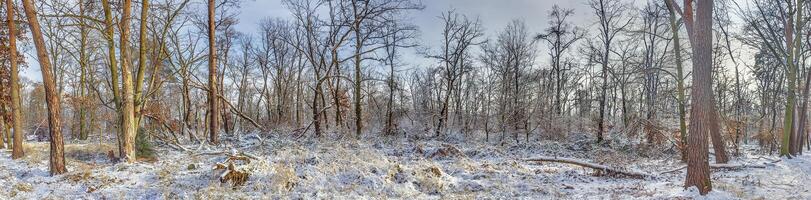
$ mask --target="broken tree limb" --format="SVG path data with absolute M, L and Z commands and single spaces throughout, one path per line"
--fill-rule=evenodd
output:
M 710 164 L 710 169 L 720 169 L 737 170 L 747 168 L 766 168 L 766 166 L 764 165 L 752 164 L 733 164 L 727 163 L 723 164 L 714 163 Z M 684 169 L 688 166 L 685 165 L 674 169 L 661 172 L 658 174 L 664 174 L 676 172 Z
M 641 179 L 648 178 L 652 178 L 653 176 L 648 174 L 637 172 L 627 171 L 594 163 L 587 162 L 569 158 L 549 157 L 534 157 L 536 158 L 524 159 L 524 161 L 531 162 L 553 162 L 569 164 L 585 167 L 591 168 L 606 175 L 611 176 L 625 176 L 625 177 Z
M 766 166 L 765 165 L 749 164 L 733 164 L 727 163 L 721 164 L 713 163 L 715 164 L 710 164 L 710 168 L 715 169 L 734 169 L 753 168 L 766 168 Z
M 235 107 L 228 101 L 224 99 L 221 95 L 219 95 L 222 100 L 230 107 L 231 112 L 244 119 L 251 123 L 253 126 L 263 131 L 267 131 L 264 127 L 260 125 L 254 120 L 240 111 Z
M 220 94 L 217 94 L 217 97 L 229 106 L 231 112 L 235 114 L 241 118 L 248 121 L 249 122 L 255 127 L 263 131 L 267 131 L 268 130 L 264 127 L 260 125 L 254 120 L 248 116 L 243 113 L 232 104 L 224 97 Z M 207 92 L 210 90 L 206 87 L 202 87 L 200 83 L 195 83 L 197 84 L 192 84 L 193 87 L 203 90 Z

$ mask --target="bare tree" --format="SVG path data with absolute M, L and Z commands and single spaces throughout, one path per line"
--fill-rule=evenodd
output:
M 215 1 L 213 0 L 208 0 L 208 34 L 209 42 L 208 69 L 209 73 L 208 80 L 208 96 L 209 112 L 208 116 L 209 130 L 209 142 L 215 144 L 219 143 L 218 135 L 219 129 L 219 121 L 220 111 L 218 107 L 217 80 L 216 48 L 215 39 Z
M 598 19 L 598 28 L 599 33 L 597 37 L 600 43 L 598 48 L 595 49 L 600 57 L 597 61 L 601 66 L 602 85 L 600 89 L 599 110 L 599 116 L 597 126 L 597 143 L 602 142 L 604 138 L 603 134 L 605 131 L 605 124 L 606 101 L 608 86 L 608 78 L 610 62 L 610 52 L 615 40 L 619 34 L 626 30 L 627 27 L 632 24 L 633 18 L 627 16 L 624 12 L 627 6 L 619 0 L 591 0 L 587 3 L 592 9 Z
M 439 17 L 443 21 L 444 27 L 442 32 L 443 38 L 440 48 L 440 53 L 427 56 L 438 60 L 442 70 L 442 76 L 444 89 L 440 89 L 439 93 L 444 97 L 437 96 L 440 102 L 439 113 L 439 117 L 435 127 L 436 135 L 438 137 L 447 125 L 449 105 L 452 94 L 459 83 L 458 81 L 466 72 L 471 66 L 467 65 L 468 53 L 470 47 L 481 44 L 481 38 L 483 35 L 483 27 L 478 19 L 473 20 L 464 15 L 456 13 L 455 11 L 448 11 Z
M 685 1 L 684 10 L 677 9 L 682 16 L 685 23 L 693 52 L 692 60 L 693 64 L 693 87 L 691 91 L 692 105 L 690 115 L 690 129 L 688 139 L 687 172 L 687 176 L 685 180 L 685 188 L 695 186 L 703 196 L 712 190 L 708 159 L 708 145 L 707 136 L 713 128 L 718 128 L 712 124 L 717 114 L 715 113 L 714 98 L 712 87 L 712 48 L 713 0 L 698 0 L 695 6 L 695 19 L 693 15 L 694 4 L 692 0 Z M 672 6 L 677 7 L 673 0 L 669 0 Z
M 120 111 L 122 115 L 121 124 L 122 130 L 121 149 L 124 151 L 121 152 L 121 157 L 128 162 L 135 162 L 136 160 L 134 145 L 137 132 L 137 127 L 135 123 L 134 102 L 133 83 L 130 66 L 130 55 L 128 50 L 129 45 L 131 10 L 131 0 L 124 0 L 122 7 L 123 8 L 120 29 L 120 44 L 122 87 L 122 107 Z
M 35 8 L 31 0 L 23 0 L 23 5 L 26 17 L 27 17 L 35 45 L 43 79 L 48 110 L 48 117 L 50 132 L 50 156 L 49 163 L 51 175 L 55 175 L 62 174 L 67 172 L 65 165 L 63 136 L 61 130 L 61 123 L 59 94 L 57 92 L 54 77 L 51 71 L 51 66 L 48 54 L 46 50 L 45 44 Z
M 687 142 L 686 108 L 686 101 L 684 81 L 683 62 L 681 51 L 681 46 L 676 16 L 676 9 L 674 8 L 673 1 L 668 0 L 665 1 L 669 14 L 670 28 L 672 36 L 672 40 L 674 48 L 676 72 L 675 77 L 678 109 L 679 115 L 679 124 L 681 148 L 682 160 L 687 162 L 687 150 L 686 146 Z
M 551 58 L 552 73 L 554 73 L 555 83 L 554 87 L 555 95 L 554 110 L 555 114 L 560 115 L 562 114 L 564 104 L 561 102 L 563 90 L 568 78 L 566 72 L 572 69 L 564 68 L 568 65 L 563 64 L 564 55 L 574 43 L 583 38 L 584 34 L 583 30 L 567 21 L 574 13 L 574 9 L 563 9 L 556 5 L 554 5 L 548 15 L 549 17 L 548 27 L 544 32 L 535 37 L 547 42 L 549 46 L 549 54 Z
M 12 159 L 17 159 L 24 156 L 23 143 L 23 136 L 24 134 L 22 126 L 22 117 L 21 110 L 22 110 L 20 94 L 20 87 L 18 59 L 16 44 L 16 39 L 17 35 L 15 18 L 14 5 L 11 0 L 6 0 L 5 3 L 6 13 L 7 17 L 6 22 L 8 30 L 9 54 L 10 76 L 10 87 L 13 137 L 13 142 L 10 148 L 12 148 Z

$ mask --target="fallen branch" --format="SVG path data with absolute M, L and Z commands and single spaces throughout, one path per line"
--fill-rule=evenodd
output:
M 148 118 L 160 123 L 163 127 L 165 129 L 172 134 L 174 144 L 175 143 L 179 143 L 179 141 L 174 130 L 167 124 L 165 120 L 162 120 L 152 115 L 148 114 L 144 114 L 142 115 Z M 158 138 L 161 139 L 166 139 L 164 138 Z
M 234 106 L 224 97 L 220 94 L 217 94 L 218 98 L 223 101 L 223 102 L 229 106 L 231 112 L 244 119 L 251 123 L 253 126 L 263 131 L 267 131 L 264 127 L 260 125 L 254 120 L 240 111 Z M 203 87 L 197 84 L 192 84 L 193 87 L 206 91 L 210 91 L 207 87 Z
M 726 163 L 724 164 L 710 164 L 710 168 L 715 169 L 734 169 L 753 168 L 766 168 L 766 166 L 765 165 L 749 164 L 732 164 Z
M 731 164 L 727 163 L 723 164 L 719 164 L 713 163 L 714 164 L 710 164 L 710 168 L 713 169 L 720 169 L 737 170 L 747 168 L 766 168 L 766 166 L 764 165 L 750 164 Z M 686 165 L 678 168 L 661 172 L 658 174 L 663 174 L 676 172 L 687 168 L 687 166 Z
M 576 165 L 591 168 L 596 170 L 599 172 L 609 176 L 623 176 L 631 178 L 635 178 L 640 179 L 653 177 L 652 175 L 636 172 L 627 171 L 598 164 L 581 161 L 574 159 L 569 158 L 547 157 L 537 157 L 535 158 L 526 159 L 523 161 L 534 162 L 555 162 Z
M 231 112 L 244 119 L 251 123 L 253 126 L 263 131 L 267 131 L 264 126 L 259 125 L 256 121 L 251 118 L 240 111 L 235 107 L 228 101 L 221 97 L 223 96 L 219 95 L 222 99 L 222 101 L 226 103 L 230 108 Z

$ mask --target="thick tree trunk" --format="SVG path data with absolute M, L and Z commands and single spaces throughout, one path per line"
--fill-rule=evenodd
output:
M 798 64 L 796 58 L 800 52 L 802 33 L 796 30 L 802 30 L 803 18 L 802 12 L 803 10 L 803 0 L 798 0 L 796 9 L 795 10 L 796 20 L 789 18 L 788 26 L 786 29 L 786 39 L 787 53 L 788 55 L 786 59 L 787 67 L 786 77 L 788 80 L 786 88 L 787 94 L 787 101 L 785 105 L 785 112 L 783 132 L 781 143 L 781 147 L 780 156 L 786 156 L 790 158 L 796 154 L 791 148 L 796 141 L 794 140 L 796 132 L 795 130 L 795 122 L 796 95 L 796 87 Z
M 808 98 L 806 98 L 803 104 L 802 110 L 795 110 L 795 118 L 800 118 L 793 125 L 793 132 L 795 144 L 792 150 L 792 155 L 798 155 L 802 154 L 802 149 L 804 129 L 805 121 L 805 114 L 807 111 L 805 106 Z M 804 26 L 806 22 L 803 15 L 804 5 L 804 0 L 798 0 L 797 3 L 796 23 L 797 23 L 798 36 L 794 40 L 794 50 L 793 54 L 797 57 L 801 56 L 802 46 L 802 37 L 803 37 L 800 33 L 804 30 Z M 804 97 L 807 97 L 807 91 L 803 93 Z M 795 66 L 795 70 L 799 70 L 799 66 Z M 799 77 L 795 76 L 791 78 L 797 79 Z M 796 65 L 800 65 L 798 60 Z M 794 92 L 795 96 L 797 92 Z M 795 107 L 798 105 L 795 103 Z M 795 87 L 795 91 L 796 91 L 796 86 Z
M 24 132 L 22 126 L 22 119 L 21 109 L 22 111 L 20 92 L 19 67 L 17 63 L 16 32 L 16 25 L 14 22 L 15 15 L 12 0 L 5 0 L 6 4 L 7 24 L 9 31 L 9 41 L 10 69 L 11 86 L 10 90 L 11 98 L 12 119 L 13 141 L 11 146 L 12 150 L 12 159 L 17 159 L 24 156 L 23 143 L 23 138 Z M 12 134 L 11 132 L 7 132 L 4 134 Z
M 136 161 L 136 155 L 134 145 L 137 132 L 135 122 L 134 106 L 133 83 L 130 66 L 130 61 L 128 49 L 129 47 L 130 28 L 131 10 L 131 0 L 123 0 L 123 10 L 120 28 L 121 32 L 120 38 L 121 58 L 122 90 L 123 90 L 122 100 L 123 99 L 121 111 L 122 117 L 121 123 L 122 131 L 121 150 L 122 148 L 121 157 L 127 162 L 132 163 Z
M 43 80 L 48 111 L 48 117 L 50 132 L 50 156 L 49 163 L 51 175 L 58 175 L 67 172 L 65 165 L 63 137 L 61 131 L 61 117 L 59 95 L 56 90 L 56 87 L 48 54 L 46 50 L 44 38 L 42 34 L 41 28 L 37 18 L 36 9 L 31 0 L 23 0 L 23 7 L 30 26 L 32 36 L 36 49 Z
M 692 103 L 690 117 L 690 135 L 688 136 L 687 175 L 685 182 L 685 188 L 696 186 L 701 194 L 706 194 L 712 190 L 708 157 L 708 145 L 707 136 L 713 128 L 713 119 L 716 115 L 712 93 L 712 24 L 713 0 L 698 0 L 696 8 L 696 20 L 693 22 L 692 9 L 692 2 L 688 0 L 685 5 L 684 20 L 688 27 L 688 31 L 693 50 L 693 88 L 691 92 Z
M 209 141 L 214 144 L 218 144 L 219 142 L 218 136 L 219 126 L 219 116 L 220 116 L 218 107 L 217 86 L 217 73 L 216 58 L 215 35 L 215 0 L 208 0 L 208 19 L 209 53 L 208 57 L 209 59 L 209 78 L 208 82 L 209 88 L 208 94 L 209 114 L 208 112 L 209 120 Z
M 798 141 L 800 141 L 796 151 L 801 154 L 802 152 L 802 148 L 808 140 L 805 139 L 807 134 L 805 130 L 806 130 L 806 125 L 808 110 L 809 92 L 809 88 L 811 85 L 811 71 L 806 73 L 806 79 L 804 84 L 802 96 L 803 100 L 801 108 L 799 111 L 800 121 L 798 129 L 797 128 L 798 134 Z

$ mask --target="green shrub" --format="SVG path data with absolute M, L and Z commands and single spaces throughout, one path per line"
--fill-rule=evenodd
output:
M 139 129 L 138 133 L 136 137 L 135 145 L 136 151 L 136 155 L 138 158 L 150 160 L 154 160 L 156 157 L 155 151 L 153 145 L 148 136 L 148 135 L 144 129 Z

